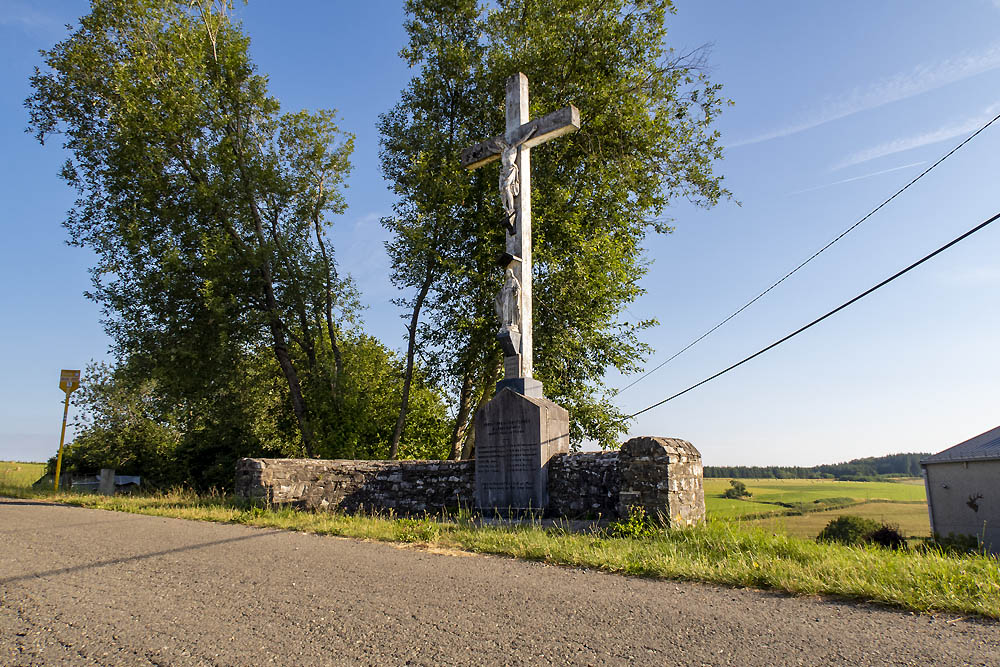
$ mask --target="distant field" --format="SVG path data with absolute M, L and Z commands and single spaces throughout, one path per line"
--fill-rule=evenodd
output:
M 32 463 L 0 461 L 0 486 L 24 488 L 29 487 L 42 476 L 44 472 L 45 464 L 41 463 Z
M 924 486 L 921 478 L 906 478 L 896 482 L 856 482 L 810 479 L 741 479 L 752 495 L 749 499 L 737 500 L 723 498 L 722 493 L 730 487 L 729 478 L 706 478 L 704 482 L 706 507 L 709 518 L 722 519 L 736 519 L 749 516 L 751 521 L 794 536 L 814 538 L 829 521 L 843 514 L 859 515 L 899 526 L 906 535 L 912 537 L 928 536 L 930 532 Z M 831 499 L 859 503 L 849 507 L 806 513 L 796 516 L 783 516 L 793 509 L 776 504 L 799 505 L 806 508 L 821 507 L 822 501 Z M 765 514 L 773 515 L 768 518 L 758 518 Z
M 914 481 L 909 478 L 901 482 L 857 482 L 815 479 L 745 479 L 741 480 L 752 494 L 749 500 L 759 502 L 782 502 L 786 503 L 811 502 L 827 498 L 847 497 L 859 501 L 876 500 L 889 500 L 907 502 L 925 502 L 925 490 L 922 483 L 906 483 Z M 705 478 L 704 483 L 706 500 L 722 500 L 721 495 L 730 485 L 730 478 Z
M 927 504 L 918 503 L 871 502 L 843 509 L 816 512 L 795 516 L 782 516 L 763 519 L 750 520 L 750 523 L 758 524 L 779 532 L 798 537 L 815 538 L 829 521 L 846 514 L 866 517 L 881 522 L 898 526 L 907 537 L 930 537 L 930 528 Z

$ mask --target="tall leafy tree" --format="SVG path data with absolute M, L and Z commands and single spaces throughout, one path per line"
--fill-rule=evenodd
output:
M 239 409 L 236 397 L 246 360 L 263 344 L 269 347 L 281 375 L 301 446 L 308 456 L 324 448 L 315 422 L 336 417 L 338 409 L 321 409 L 335 399 L 344 369 L 338 341 L 339 319 L 351 302 L 351 286 L 337 276 L 333 254 L 323 237 L 331 215 L 343 211 L 342 182 L 349 169 L 352 138 L 338 130 L 332 111 L 283 114 L 248 55 L 249 40 L 230 18 L 227 3 L 210 0 L 93 0 L 91 11 L 69 37 L 43 53 L 45 67 L 32 77 L 33 93 L 26 103 L 38 141 L 61 135 L 69 156 L 61 175 L 80 195 L 65 224 L 73 243 L 93 249 L 97 255 L 90 296 L 102 305 L 118 357 L 144 363 L 163 391 L 190 405 L 187 433 L 201 428 L 206 401 Z
M 709 207 L 728 195 L 712 166 L 722 155 L 718 134 L 711 125 L 727 102 L 703 71 L 704 51 L 678 55 L 667 46 L 667 22 L 673 9 L 670 0 L 506 0 L 490 8 L 469 0 L 409 0 L 409 47 L 403 54 L 418 70 L 396 107 L 382 118 L 384 171 L 400 198 L 394 216 L 383 222 L 395 236 L 389 244 L 397 284 L 417 289 L 410 311 L 410 349 L 421 349 L 452 382 L 457 406 L 451 453 L 469 455 L 475 438 L 469 422 L 476 405 L 489 397 L 499 369 L 491 302 L 502 277 L 492 262 L 503 246 L 495 171 L 488 167 L 467 175 L 455 164 L 459 149 L 502 131 L 504 80 L 520 70 L 531 82 L 531 116 L 536 117 L 572 103 L 581 109 L 582 130 L 545 145 L 532 161 L 536 376 L 545 383 L 546 394 L 570 408 L 572 441 L 592 438 L 609 447 L 624 427 L 624 420 L 602 388 L 602 376 L 611 366 L 625 372 L 637 371 L 647 350 L 637 333 L 653 321 L 628 322 L 623 310 L 643 292 L 640 281 L 647 269 L 642 246 L 647 234 L 669 232 L 669 203 L 679 196 Z

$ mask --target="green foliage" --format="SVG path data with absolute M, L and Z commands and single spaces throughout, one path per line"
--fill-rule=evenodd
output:
M 642 245 L 648 231 L 668 232 L 666 214 L 670 201 L 681 196 L 707 206 L 728 195 L 711 166 L 722 153 L 712 124 L 726 102 L 703 72 L 703 52 L 681 57 L 664 46 L 670 3 L 593 0 L 513 1 L 486 8 L 475 0 L 408 0 L 408 44 L 402 54 L 418 71 L 394 108 L 380 118 L 382 170 L 400 198 L 393 215 L 382 222 L 393 235 L 388 245 L 396 285 L 414 290 L 413 298 L 404 302 L 413 315 L 415 346 L 449 382 L 459 401 L 457 434 L 466 427 L 478 398 L 491 392 L 500 366 L 491 302 L 502 281 L 494 262 L 504 247 L 495 165 L 467 174 L 458 163 L 460 149 L 498 134 L 504 126 L 503 81 L 512 74 L 524 71 L 531 83 L 531 116 L 537 117 L 572 103 L 581 109 L 582 130 L 541 147 L 532 163 L 536 376 L 545 383 L 546 394 L 570 409 L 572 443 L 589 438 L 613 447 L 625 421 L 601 385 L 607 368 L 635 373 L 648 350 L 637 335 L 653 321 L 628 322 L 623 310 L 644 292 L 638 284 L 647 267 Z
M 388 458 L 390 441 L 401 393 L 401 359 L 373 337 L 351 331 L 342 341 L 343 356 L 346 370 L 342 386 L 343 397 L 334 427 L 327 435 L 326 441 L 319 453 L 323 458 L 346 458 L 381 459 Z M 417 367 L 410 395 L 410 413 L 397 457 L 411 459 L 439 459 L 447 456 L 450 425 L 443 397 L 422 370 Z
M 844 515 L 830 521 L 817 537 L 817 540 L 835 542 L 847 545 L 859 545 L 869 542 L 871 535 L 881 528 L 879 523 L 868 518 L 850 515 Z
M 385 456 L 386 425 L 399 397 L 399 360 L 376 341 L 351 331 L 360 305 L 352 282 L 339 276 L 327 235 L 332 217 L 346 209 L 342 192 L 354 139 L 339 130 L 333 111 L 283 113 L 248 55 L 249 39 L 228 15 L 226 2 L 183 3 L 172 0 L 93 0 L 91 11 L 67 38 L 43 53 L 44 65 L 32 78 L 33 93 L 26 103 L 39 142 L 59 135 L 70 157 L 61 173 L 79 197 L 65 224 L 73 244 L 90 248 L 97 254 L 89 296 L 103 307 L 105 328 L 114 341 L 115 367 L 92 367 L 92 387 L 77 398 L 87 421 L 67 453 L 68 470 L 89 471 L 105 466 L 139 474 L 156 485 L 230 486 L 235 459 L 242 456 Z M 442 456 L 447 429 L 445 407 L 426 375 L 418 368 L 412 423 L 406 433 L 404 456 Z
M 662 530 L 663 524 L 648 516 L 644 508 L 640 506 L 629 507 L 628 517 L 614 521 L 607 527 L 606 532 L 609 537 L 616 538 L 643 539 L 651 538 Z
M 977 536 L 961 534 L 950 533 L 946 536 L 936 534 L 919 548 L 926 551 L 937 551 L 941 553 L 956 555 L 987 554 L 985 547 Z
M 332 111 L 281 113 L 278 101 L 268 94 L 266 77 L 257 73 L 248 53 L 249 40 L 227 15 L 224 3 L 184 3 L 173 0 L 93 0 L 91 11 L 69 37 L 42 54 L 46 66 L 31 78 L 34 91 L 25 103 L 40 143 L 59 135 L 69 156 L 61 174 L 79 196 L 65 223 L 72 243 L 95 251 L 90 297 L 101 305 L 118 360 L 144 368 L 160 392 L 182 407 L 213 402 L 221 414 L 236 410 L 229 422 L 193 414 L 194 423 L 182 425 L 186 434 L 205 428 L 224 442 L 247 425 L 240 414 L 239 373 L 256 351 L 269 346 L 283 376 L 302 447 L 309 452 L 323 412 L 310 404 L 333 399 L 339 367 L 335 342 L 340 318 L 349 317 L 354 305 L 351 284 L 339 279 L 324 237 L 330 215 L 344 211 L 342 189 L 354 140 L 338 130 Z
M 64 450 L 63 472 L 90 473 L 108 466 L 121 474 L 142 475 L 144 485 L 159 489 L 181 484 L 199 489 L 230 488 L 237 458 L 248 456 L 285 457 L 301 455 L 296 426 L 274 357 L 265 348 L 244 358 L 237 374 L 244 382 L 228 386 L 215 382 L 219 403 L 177 404 L 170 393 L 161 391 L 159 383 L 145 375 L 146 367 L 129 364 L 112 367 L 106 364 L 89 364 L 80 390 L 74 394 L 74 403 L 81 415 L 73 441 Z M 328 458 L 385 458 L 394 419 L 392 407 L 397 404 L 400 391 L 400 359 L 374 338 L 353 333 L 345 337 L 342 344 L 346 370 L 341 387 L 342 400 L 319 405 L 339 412 L 328 417 L 338 426 L 323 435 L 317 445 L 319 455 Z M 438 391 L 418 372 L 413 392 L 412 413 L 401 447 L 402 458 L 441 458 L 447 453 L 449 425 L 445 405 Z M 49 472 L 54 472 L 55 458 L 49 460 Z
M 752 496 L 751 492 L 747 490 L 746 486 L 743 482 L 733 479 L 735 480 L 730 480 L 730 488 L 723 493 L 723 497 L 733 499 L 748 498 Z
M 898 549 L 906 548 L 907 544 L 905 535 L 900 531 L 899 527 L 883 523 L 882 525 L 868 536 L 868 542 L 885 548 Z
M 183 436 L 169 414 L 165 415 L 159 407 L 155 380 L 134 380 L 104 363 L 88 364 L 81 387 L 73 396 L 74 405 L 82 414 L 74 440 L 64 450 L 62 469 L 64 473 L 89 473 L 105 468 L 115 469 L 118 474 L 143 476 L 145 483 L 155 485 L 172 485 L 185 481 L 169 463 Z M 55 457 L 48 462 L 47 473 L 54 473 L 55 463 Z

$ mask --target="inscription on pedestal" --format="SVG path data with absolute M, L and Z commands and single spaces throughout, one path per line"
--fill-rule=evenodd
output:
M 543 511 L 547 503 L 547 463 L 552 454 L 568 451 L 568 412 L 548 399 L 528 397 L 504 389 L 476 414 L 476 477 L 477 503 L 482 510 L 504 512 L 529 510 Z

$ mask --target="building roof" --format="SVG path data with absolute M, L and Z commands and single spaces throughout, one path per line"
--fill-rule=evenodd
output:
M 1000 459 L 1000 426 L 942 451 L 921 461 L 922 464 L 991 459 Z

